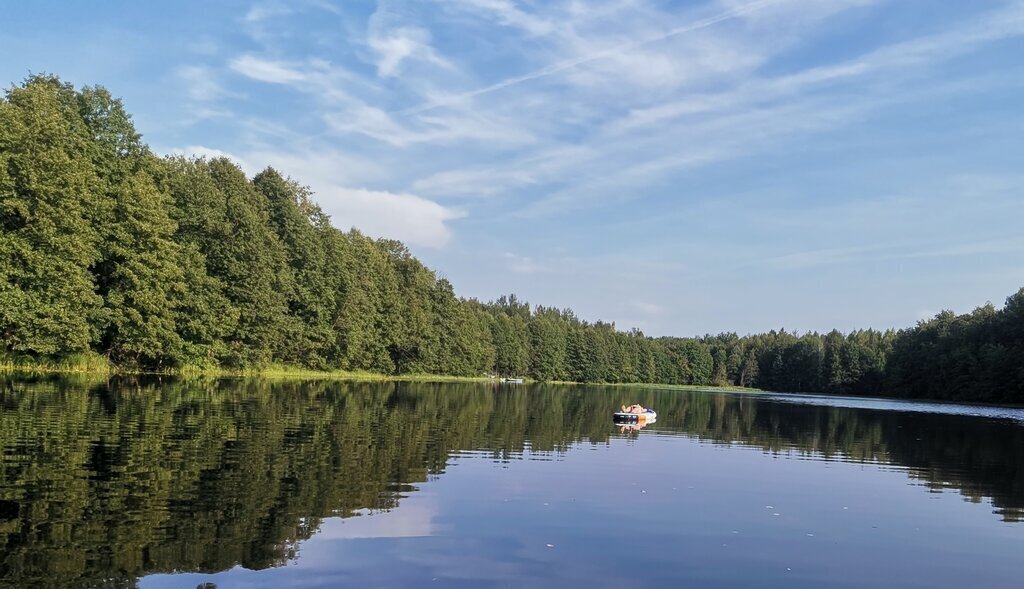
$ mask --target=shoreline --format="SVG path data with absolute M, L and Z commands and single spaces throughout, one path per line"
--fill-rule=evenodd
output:
M 391 375 L 373 372 L 336 370 L 323 371 L 278 364 L 241 370 L 221 369 L 203 369 L 192 367 L 164 371 L 128 369 L 111 365 L 103 356 L 91 356 L 52 362 L 30 362 L 15 358 L 0 358 L 0 377 L 55 375 L 97 377 L 132 376 L 190 378 L 254 378 L 276 380 L 330 380 L 346 382 L 396 382 L 505 384 L 498 378 L 415 373 Z M 506 384 L 542 384 L 566 386 L 595 386 L 703 392 L 721 392 L 760 395 L 784 395 L 830 399 L 897 401 L 995 408 L 1022 409 L 1024 405 L 1005 403 L 990 403 L 966 400 L 910 398 L 888 396 L 834 395 L 822 392 L 799 392 L 775 391 L 730 385 L 692 385 L 653 383 L 623 383 L 556 381 L 539 381 L 524 377 L 524 382 Z
M 46 362 L 8 357 L 0 357 L 0 375 L 60 375 L 129 376 L 228 378 L 251 378 L 352 381 L 357 382 L 467 382 L 503 384 L 501 378 L 462 376 L 421 373 L 389 374 L 361 371 L 330 370 L 326 371 L 278 364 L 273 364 L 260 368 L 238 369 L 185 367 L 169 370 L 146 370 L 125 368 L 113 365 L 104 357 L 99 355 L 84 355 L 59 361 Z M 539 381 L 526 377 L 518 377 L 523 379 L 523 384 L 578 385 L 668 389 L 666 390 L 695 390 L 733 392 L 771 392 L 749 387 L 652 383 L 618 383 L 562 381 Z
M 501 383 L 501 377 L 479 376 L 463 376 L 423 373 L 389 374 L 368 371 L 320 370 L 279 363 L 274 363 L 258 368 L 237 369 L 190 366 L 164 370 L 152 370 L 129 368 L 113 364 L 105 356 L 98 354 L 79 354 L 60 360 L 42 360 L 13 356 L 0 356 L 0 374 L 55 374 L 111 376 L 165 376 L 188 377 L 239 378 L 251 377 L 268 378 L 289 378 L 318 380 L 456 382 L 484 382 Z M 588 384 L 611 386 L 656 386 L 666 388 L 708 388 L 695 385 L 679 385 L 648 383 L 583 383 L 572 381 L 538 381 L 521 375 L 524 384 L 540 383 L 565 385 Z M 757 391 L 739 387 L 715 387 L 721 390 L 736 390 Z
M 332 380 L 374 382 L 402 381 L 439 382 L 500 382 L 490 378 L 415 373 L 394 375 L 370 372 L 337 370 L 323 371 L 290 366 L 272 365 L 266 367 L 234 370 L 219 368 L 214 369 L 187 367 L 169 370 L 153 370 L 131 369 L 90 362 L 84 364 L 60 362 L 54 363 L 25 363 L 0 360 L 0 375 L 72 375 L 106 377 L 125 376 L 175 377 L 184 378 L 253 378 L 315 380 Z

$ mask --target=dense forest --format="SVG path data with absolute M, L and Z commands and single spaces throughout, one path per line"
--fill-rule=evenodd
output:
M 240 565 L 251 570 L 279 566 L 295 558 L 298 544 L 316 532 L 324 518 L 394 509 L 423 482 L 445 474 L 452 455 L 464 451 L 484 452 L 501 461 L 565 451 L 578 444 L 603 444 L 619 433 L 608 423 L 623 391 L 532 385 L 485 387 L 460 383 L 354 383 L 331 381 L 268 381 L 259 379 L 53 378 L 0 379 L 0 522 L 0 587 L 136 587 L 138 577 L 155 572 L 218 571 Z M 1024 466 L 1012 450 L 1024 444 L 1024 429 L 1013 422 L 920 412 L 910 419 L 900 412 L 767 402 L 750 395 L 680 394 L 676 391 L 641 390 L 636 401 L 658 407 L 662 426 L 710 444 L 741 445 L 765 452 L 891 465 L 931 491 L 950 489 L 972 502 L 990 501 L 995 516 L 1007 522 L 1024 519 Z
M 1024 289 L 1009 297 L 1001 311 L 990 304 L 961 317 L 947 311 L 906 330 L 795 334 L 784 330 L 745 336 L 725 334 L 695 338 L 650 338 L 637 331 L 618 332 L 613 324 L 581 320 L 570 311 L 530 305 L 511 295 L 490 303 L 457 297 L 452 285 L 419 262 L 401 242 L 336 230 L 305 187 L 270 167 L 250 179 L 231 160 L 155 156 L 142 141 L 122 103 L 102 87 L 75 88 L 51 75 L 36 75 L 7 91 L 0 103 L 0 354 L 9 359 L 38 361 L 100 355 L 116 366 L 143 370 L 242 369 L 278 363 L 322 370 L 370 371 L 384 374 L 517 375 L 544 381 L 734 385 L 774 390 L 1024 403 Z

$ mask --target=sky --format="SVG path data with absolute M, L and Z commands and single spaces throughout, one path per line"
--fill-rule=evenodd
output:
M 0 24 L 0 80 L 7 86 L 38 72 L 54 73 L 77 86 L 99 84 L 123 99 L 145 141 L 158 153 L 230 157 L 251 175 L 269 165 L 311 188 L 336 227 L 403 241 L 462 296 L 489 300 L 510 292 L 532 303 L 573 309 L 579 316 L 657 335 L 907 327 L 946 308 L 962 313 L 990 301 L 998 307 L 1024 280 L 1024 1 L 853 0 L 359 0 L 100 2 L 6 2 Z

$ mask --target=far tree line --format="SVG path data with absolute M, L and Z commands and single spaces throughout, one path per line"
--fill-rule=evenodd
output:
M 784 331 L 753 335 L 720 334 L 694 338 L 650 338 L 636 330 L 624 332 L 609 323 L 584 321 L 571 311 L 527 304 L 510 295 L 488 303 L 456 296 L 453 286 L 417 260 L 402 243 L 335 229 L 304 186 L 269 167 L 251 179 L 231 160 L 155 156 L 143 142 L 121 102 L 101 87 L 75 88 L 53 76 L 36 74 L 0 98 L 0 351 L 10 357 L 53 359 L 100 353 L 117 366 L 155 370 L 259 367 L 279 363 L 321 370 L 342 369 L 394 374 L 425 373 L 472 376 L 488 374 L 525 376 L 544 381 L 732 385 L 772 390 L 1000 402 L 1024 402 L 1024 289 L 1009 297 L 1001 310 L 989 304 L 963 316 L 946 311 L 909 329 L 797 334 Z

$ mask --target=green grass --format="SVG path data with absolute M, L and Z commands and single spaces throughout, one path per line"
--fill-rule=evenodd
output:
M 410 374 L 392 375 L 363 371 L 334 370 L 325 371 L 280 364 L 272 364 L 263 367 L 242 369 L 206 368 L 202 369 L 196 368 L 178 370 L 173 373 L 186 376 L 257 377 L 275 379 L 334 380 L 343 380 L 373 382 L 396 381 L 464 382 L 488 382 L 492 380 L 486 377 L 476 377 L 454 376 L 416 373 Z
M 39 374 L 43 373 L 94 374 L 110 374 L 118 371 L 105 356 L 93 353 L 73 354 L 59 359 L 52 359 L 13 355 L 0 355 L 0 372 L 15 372 Z
M 107 357 L 99 354 L 78 354 L 59 359 L 51 359 L 11 355 L 0 356 L 0 373 L 40 374 L 51 373 L 112 375 L 117 374 L 141 374 L 170 375 L 186 377 L 254 377 L 275 379 L 340 380 L 373 382 L 394 381 L 457 382 L 491 382 L 491 378 L 439 375 L 418 373 L 414 374 L 391 375 L 362 371 L 349 371 L 339 370 L 323 371 L 282 364 L 273 364 L 261 367 L 238 369 L 189 365 L 167 370 L 142 370 L 113 365 Z
M 324 371 L 282 364 L 272 364 L 256 368 L 236 369 L 190 365 L 163 371 L 147 371 L 116 366 L 105 356 L 93 353 L 72 355 L 61 359 L 45 359 L 23 356 L 0 356 L 0 373 L 44 374 L 49 373 L 110 375 L 117 374 L 155 374 L 188 377 L 236 377 L 273 379 L 334 380 L 372 382 L 412 381 L 423 382 L 497 382 L 497 378 L 481 377 L 452 376 L 420 373 L 392 375 L 363 371 L 330 370 Z M 606 386 L 652 388 L 686 390 L 715 390 L 745 392 L 762 392 L 758 389 L 745 387 L 702 385 L 680 385 L 649 383 L 579 383 L 568 381 L 551 381 L 546 384 L 569 385 L 584 384 Z

